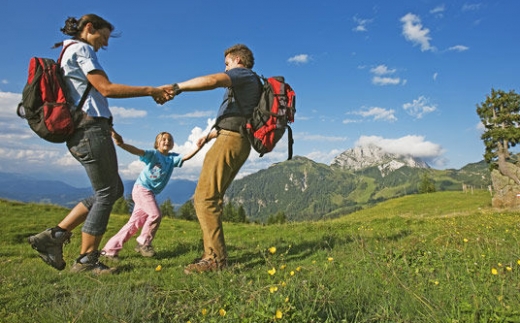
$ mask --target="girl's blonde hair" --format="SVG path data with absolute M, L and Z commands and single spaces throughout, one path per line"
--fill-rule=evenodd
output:
M 162 139 L 164 135 L 169 135 L 173 143 L 174 139 L 173 136 L 168 132 L 161 132 L 156 136 L 155 140 L 154 147 L 156 150 L 158 147 L 158 142 Z

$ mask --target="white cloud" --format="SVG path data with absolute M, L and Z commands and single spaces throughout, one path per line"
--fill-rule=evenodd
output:
M 482 5 L 482 3 L 476 3 L 472 4 L 464 4 L 462 7 L 462 11 L 476 11 L 480 9 Z
M 4 79 L 2 79 L 1 82 L 3 84 L 7 84 L 10 82 L 8 80 Z
M 361 136 L 355 144 L 356 146 L 367 147 L 372 145 L 379 147 L 386 152 L 405 156 L 409 155 L 415 157 L 427 159 L 434 159 L 438 158 L 444 153 L 444 149 L 439 145 L 425 140 L 424 136 L 408 135 L 403 137 L 395 139 L 389 139 L 378 136 Z
M 313 151 L 304 156 L 305 157 L 316 162 L 330 165 L 331 161 L 337 156 L 341 154 L 345 150 L 336 149 L 334 149 L 330 151 Z
M 369 108 L 363 108 L 363 109 L 359 111 L 353 112 L 353 114 L 363 116 L 361 117 L 368 118 L 372 118 L 374 121 L 379 120 L 392 122 L 397 121 L 397 117 L 395 117 L 395 110 L 390 109 L 390 110 L 384 108 L 378 107 L 371 107 Z
M 433 79 L 435 82 L 438 76 L 438 74 L 436 71 L 433 75 Z
M 406 80 L 400 81 L 402 80 L 398 77 L 391 77 L 385 76 L 384 78 L 384 75 L 390 75 L 395 73 L 397 69 L 391 69 L 386 66 L 387 65 L 382 64 L 370 69 L 370 72 L 375 75 L 372 79 L 372 84 L 377 85 L 385 86 L 386 85 L 397 85 L 401 83 L 404 84 L 406 83 Z
M 313 134 L 302 132 L 300 133 L 294 134 L 294 136 L 298 141 L 302 140 L 303 141 L 316 141 L 329 142 L 333 142 L 346 141 L 347 139 L 346 137 L 336 136 L 326 136 L 317 134 Z
M 443 14 L 445 10 L 445 5 L 443 4 L 441 5 L 440 5 L 431 10 L 430 11 L 431 14 L 435 15 L 435 16 L 440 18 L 443 17 Z
M 296 55 L 288 59 L 288 63 L 303 64 L 307 63 L 311 60 L 310 59 L 309 55 L 305 54 L 298 54 L 300 55 Z
M 425 97 L 424 96 L 420 96 L 419 98 L 415 100 L 414 99 L 412 103 L 407 103 L 403 104 L 403 109 L 412 116 L 419 119 L 423 117 L 425 114 L 430 113 L 436 111 L 437 107 L 436 105 L 432 104 L 430 104 L 429 100 Z
M 415 45 L 420 45 L 422 51 L 432 51 L 436 49 L 432 46 L 430 44 L 431 37 L 429 35 L 430 30 L 428 28 L 424 28 L 419 17 L 411 13 L 408 13 L 399 20 L 403 23 L 402 29 L 402 33 L 406 40 L 410 41 Z
M 114 117 L 123 118 L 142 118 L 146 117 L 147 113 L 147 111 L 143 110 L 138 110 L 133 108 L 129 109 L 121 107 L 113 106 L 110 109 Z
M 470 49 L 469 48 L 469 47 L 462 45 L 455 45 L 457 46 L 453 46 L 449 48 L 448 47 L 448 51 L 455 51 L 462 52 Z
M 4 92 L 0 92 L 0 117 L 3 119 L 19 119 L 16 113 L 16 109 L 22 98 L 22 95 L 18 93 Z
M 215 111 L 192 111 L 194 112 L 190 112 L 183 114 L 176 114 L 168 115 L 167 118 L 177 119 L 192 118 L 207 118 L 215 115 Z
M 370 72 L 374 73 L 372 74 L 381 75 L 392 74 L 396 72 L 396 69 L 389 69 L 386 65 L 382 64 L 376 67 L 371 69 Z
M 388 85 L 397 85 L 401 83 L 401 79 L 397 77 L 396 78 L 386 77 L 374 76 L 372 80 L 372 83 L 375 85 L 383 85 L 381 86 Z
M 358 32 L 367 32 L 367 25 L 372 22 L 372 19 L 361 19 L 357 17 L 354 17 L 353 19 L 356 24 L 356 27 L 353 28 L 353 31 Z

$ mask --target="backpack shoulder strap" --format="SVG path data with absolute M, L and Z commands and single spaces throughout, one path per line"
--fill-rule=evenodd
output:
M 78 104 L 77 109 L 81 109 L 83 106 L 92 87 L 92 85 L 91 83 L 87 81 L 88 83 L 84 93 L 83 94 Z M 60 55 L 58 59 L 57 63 L 61 68 L 61 61 L 65 51 L 68 47 L 78 42 L 73 41 L 64 46 L 63 47 L 61 51 Z

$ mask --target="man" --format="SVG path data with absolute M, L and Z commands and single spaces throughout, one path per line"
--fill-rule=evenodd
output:
M 203 233 L 204 252 L 201 258 L 184 268 L 185 273 L 212 271 L 222 269 L 227 266 L 227 253 L 222 225 L 223 199 L 225 192 L 247 159 L 251 149 L 248 139 L 240 134 L 240 129 L 247 117 L 251 116 L 254 108 L 258 104 L 262 89 L 261 81 L 255 73 L 251 70 L 254 65 L 254 59 L 253 54 L 249 48 L 241 43 L 227 49 L 224 54 L 225 58 L 225 72 L 198 77 L 172 85 L 176 95 L 186 91 L 202 91 L 223 87 L 227 88 L 217 115 L 216 128 L 198 141 L 198 145 L 202 147 L 208 140 L 216 139 L 212 147 L 206 154 L 202 169 L 194 195 L 194 207 Z

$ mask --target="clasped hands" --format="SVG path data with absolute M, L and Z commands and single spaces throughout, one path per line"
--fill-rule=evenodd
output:
M 160 104 L 161 105 L 173 99 L 175 95 L 175 90 L 174 92 L 173 84 L 168 84 L 166 85 L 160 86 L 153 89 L 152 94 L 152 96 L 156 103 Z

